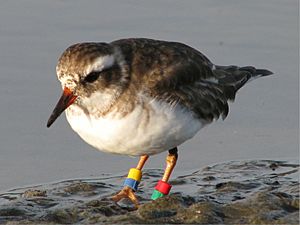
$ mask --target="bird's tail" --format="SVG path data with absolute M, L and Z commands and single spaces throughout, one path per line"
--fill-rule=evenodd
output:
M 246 67 L 241 67 L 237 69 L 241 72 L 249 73 L 250 74 L 250 78 L 248 75 L 247 78 L 248 78 L 246 82 L 239 87 L 238 88 L 238 89 L 242 87 L 244 84 L 253 80 L 260 77 L 271 75 L 274 73 L 266 69 L 256 69 L 255 67 L 251 66 L 244 66 Z
M 236 92 L 248 82 L 260 77 L 267 76 L 273 74 L 271 71 L 264 69 L 256 69 L 255 67 L 251 66 L 240 67 L 236 66 L 219 66 L 215 65 L 213 69 L 213 72 L 219 84 L 227 88 L 230 94 L 231 91 L 231 93 L 228 97 L 229 99 L 234 100 Z

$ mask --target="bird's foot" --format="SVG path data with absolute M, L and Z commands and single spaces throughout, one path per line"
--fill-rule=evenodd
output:
M 127 199 L 126 198 L 130 200 L 135 206 L 135 208 L 138 208 L 139 207 L 139 203 L 134 191 L 134 190 L 127 186 L 125 186 L 118 194 L 114 195 L 111 199 L 116 202 L 118 202 L 123 199 Z

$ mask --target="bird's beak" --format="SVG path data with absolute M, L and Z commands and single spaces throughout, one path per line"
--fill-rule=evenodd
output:
M 68 108 L 74 102 L 77 97 L 78 96 L 75 96 L 69 88 L 65 87 L 63 91 L 63 93 L 53 111 L 47 123 L 47 125 L 48 129 L 61 114 L 64 110 Z

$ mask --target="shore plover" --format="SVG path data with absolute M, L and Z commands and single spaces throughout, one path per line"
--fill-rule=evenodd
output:
M 243 85 L 252 79 L 273 74 L 269 71 L 248 66 L 243 67 L 233 66 L 216 66 L 205 56 L 195 49 L 181 43 L 139 38 L 117 40 L 110 43 L 80 43 L 71 46 L 64 51 L 58 62 L 56 69 L 57 75 L 63 89 L 63 93 L 47 123 L 48 128 L 64 110 L 65 110 L 67 119 L 74 131 L 89 144 L 101 151 L 140 157 L 138 165 L 130 170 L 123 189 L 112 198 L 117 201 L 123 198 L 129 198 L 137 207 L 138 203 L 135 193 L 142 176 L 141 170 L 149 156 L 168 150 L 167 165 L 164 175 L 155 188 L 151 199 L 156 199 L 169 193 L 171 186 L 167 183 L 177 160 L 177 146 L 194 136 L 200 129 L 221 117 L 225 119 L 229 111 L 228 102 L 234 100 L 237 92 Z

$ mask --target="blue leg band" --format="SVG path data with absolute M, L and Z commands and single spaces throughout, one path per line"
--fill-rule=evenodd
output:
M 124 186 L 128 186 L 135 191 L 137 191 L 139 183 L 139 182 L 135 180 L 130 178 L 126 178 L 124 182 Z

